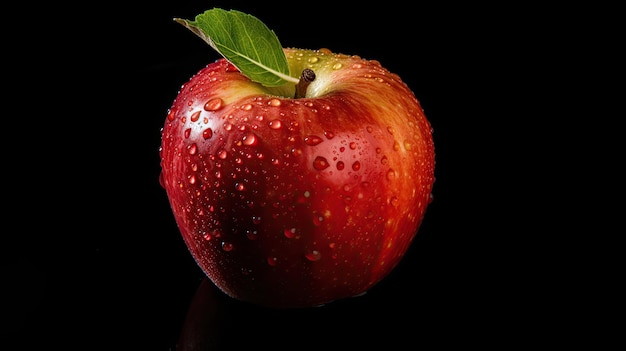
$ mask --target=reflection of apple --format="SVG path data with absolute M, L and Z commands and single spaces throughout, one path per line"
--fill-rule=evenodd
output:
M 192 255 L 209 278 L 229 296 L 252 303 L 275 307 L 309 307 L 364 293 L 390 273 L 403 257 L 419 228 L 430 200 L 434 179 L 434 150 L 431 127 L 413 93 L 402 80 L 375 61 L 321 50 L 288 49 L 284 49 L 290 72 L 314 74 L 297 84 L 288 83 L 280 89 L 281 94 L 251 80 L 225 59 L 210 63 L 183 85 L 168 114 L 162 132 L 161 159 L 161 181 L 167 193 L 177 224 Z M 310 81 L 308 87 L 300 83 Z
M 196 350 L 217 350 L 221 339 L 222 329 L 225 317 L 224 312 L 224 308 L 220 302 L 219 292 L 210 280 L 204 279 L 196 291 L 188 310 L 176 347 L 177 351 Z

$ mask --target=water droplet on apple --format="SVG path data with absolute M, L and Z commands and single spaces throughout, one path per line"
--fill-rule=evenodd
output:
M 309 63 L 314 63 L 318 62 L 319 58 L 317 57 L 310 57 L 308 60 Z
M 253 223 L 257 225 L 260 224 L 261 221 L 261 217 L 259 216 L 252 216 L 252 219 Z
M 319 226 L 321 225 L 324 220 L 324 217 L 321 215 L 317 213 L 314 213 L 313 216 L 313 221 L 314 225 Z
M 202 135 L 205 140 L 208 139 L 209 139 L 213 136 L 213 132 L 211 128 L 208 128 L 203 131 Z
M 221 243 L 223 251 L 229 252 L 233 250 L 233 248 L 234 248 L 232 243 L 226 242 L 225 241 Z
M 250 240 L 256 240 L 258 237 L 258 231 L 254 230 L 246 230 L 246 237 Z
M 268 105 L 274 107 L 279 107 L 281 105 L 281 101 L 279 99 L 273 98 L 268 101 Z
M 244 191 L 245 189 L 245 187 L 243 183 L 238 183 L 240 182 L 236 183 L 235 182 L 235 186 L 236 190 L 240 191 Z
M 246 110 L 244 111 L 248 111 L 252 109 L 252 105 L 250 104 L 246 104 L 242 106 L 241 105 L 241 109 Z
M 184 138 L 188 138 L 190 137 L 191 129 L 192 128 L 187 128 L 184 132 Z
M 332 69 L 337 70 L 341 69 L 344 66 L 340 63 L 335 63 L 332 67 Z
M 317 156 L 313 162 L 313 167 L 318 170 L 323 170 L 330 166 L 329 165 L 328 161 L 323 157 L 319 156 Z
M 191 175 L 190 177 L 189 175 L 188 181 L 190 184 L 194 184 L 196 183 L 196 179 L 195 175 Z
M 381 159 L 381 164 L 386 165 L 388 164 L 388 160 L 387 156 L 383 156 Z
M 386 178 L 390 181 L 395 179 L 396 178 L 396 174 L 394 170 L 393 169 L 389 169 L 387 172 Z
M 161 171 L 159 174 L 158 180 L 161 187 L 165 188 L 165 184 L 163 172 Z
M 251 133 L 250 133 L 243 137 L 243 144 L 248 146 L 252 146 L 256 144 L 257 142 L 257 138 L 255 134 Z
M 207 111 L 216 111 L 222 108 L 223 104 L 223 100 L 220 98 L 215 98 L 210 100 L 204 105 L 204 109 Z
M 194 143 L 188 146 L 188 153 L 191 155 L 195 155 L 197 152 L 197 145 Z
M 190 117 L 191 122 L 195 122 L 199 119 L 201 111 L 195 111 Z
M 319 261 L 321 258 L 321 254 L 320 252 L 316 250 L 313 250 L 304 255 L 309 261 L 314 262 Z
M 343 170 L 345 167 L 345 165 L 343 161 L 338 161 L 336 165 L 337 170 Z
M 222 159 L 222 160 L 227 158 L 227 151 L 224 149 L 222 149 L 218 151 L 217 156 L 218 158 Z
M 268 265 L 272 266 L 273 267 L 277 265 L 277 258 L 275 257 L 268 257 L 267 260 Z
M 287 238 L 294 238 L 296 235 L 296 228 L 292 228 L 288 229 L 285 229 L 284 232 L 284 236 Z
M 361 165 L 359 161 L 355 161 L 352 165 L 352 169 L 355 171 L 359 171 L 361 167 Z
M 304 138 L 304 142 L 308 145 L 313 146 L 320 144 L 323 140 L 323 139 L 317 136 L 308 136 Z
M 324 48 L 326 47 L 322 48 L 321 48 L 318 50 L 319 52 L 320 53 L 324 55 L 324 54 L 328 55 L 332 54 L 332 51 L 328 48 Z
M 331 139 L 333 139 L 335 135 L 334 134 L 334 133 L 329 131 L 325 131 L 324 134 L 326 138 L 330 140 Z
M 269 127 L 272 129 L 276 130 L 281 128 L 282 126 L 282 122 L 279 120 L 274 120 L 269 122 Z

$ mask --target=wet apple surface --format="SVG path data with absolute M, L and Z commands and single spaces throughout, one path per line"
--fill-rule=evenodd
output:
M 430 202 L 434 180 L 435 155 L 431 126 L 414 94 L 401 78 L 382 67 L 379 62 L 350 55 L 336 54 L 327 49 L 314 50 L 286 48 L 284 52 L 290 72 L 311 73 L 306 89 L 292 83 L 273 88 L 252 81 L 225 58 L 207 65 L 182 86 L 167 116 L 163 130 L 161 150 L 161 182 L 168 195 L 177 224 L 192 255 L 209 278 L 227 294 L 241 300 L 271 307 L 311 307 L 362 294 L 389 274 L 402 258 L 417 232 Z

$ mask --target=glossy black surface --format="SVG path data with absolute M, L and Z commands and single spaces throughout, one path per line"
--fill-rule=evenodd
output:
M 498 345 L 503 340 L 530 344 L 536 334 L 520 332 L 519 321 L 530 314 L 539 284 L 529 288 L 516 256 L 518 243 L 527 240 L 521 223 L 505 200 L 527 194 L 523 185 L 510 187 L 509 176 L 514 170 L 494 160 L 515 156 L 496 147 L 508 137 L 501 118 L 512 110 L 505 107 L 509 94 L 501 83 L 511 77 L 492 68 L 509 47 L 494 36 L 492 24 L 507 21 L 490 19 L 481 10 L 417 3 L 409 8 L 400 3 L 342 5 L 322 2 L 267 3 L 178 1 L 159 3 L 141 1 L 133 5 L 107 3 L 81 12 L 80 19 L 58 15 L 57 49 L 68 49 L 57 66 L 51 58 L 61 54 L 52 51 L 41 64 L 51 76 L 38 78 L 54 85 L 49 91 L 56 97 L 19 114 L 34 114 L 43 138 L 34 153 L 48 160 L 45 166 L 35 166 L 22 159 L 20 171 L 35 175 L 16 189 L 29 188 L 34 196 L 21 197 L 21 218 L 3 252 L 3 335 L 3 350 L 52 348 L 90 350 L 240 350 L 246 347 L 275 350 L 390 349 L 461 345 Z M 219 54 L 171 18 L 193 16 L 213 6 L 238 9 L 257 16 L 276 32 L 284 46 L 322 48 L 376 60 L 402 77 L 420 100 L 433 127 L 437 156 L 436 181 L 433 201 L 413 245 L 395 271 L 367 294 L 316 308 L 299 310 L 270 310 L 229 299 L 207 282 L 187 251 L 178 232 L 164 191 L 158 183 L 160 130 L 169 107 L 180 86 L 198 70 L 218 58 Z M 44 112 L 54 107 L 53 116 Z

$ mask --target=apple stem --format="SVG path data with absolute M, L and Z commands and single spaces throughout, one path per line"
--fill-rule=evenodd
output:
M 315 80 L 316 76 L 313 70 L 309 68 L 305 68 L 302 72 L 299 81 L 296 86 L 295 98 L 305 98 L 307 89 L 311 82 Z

